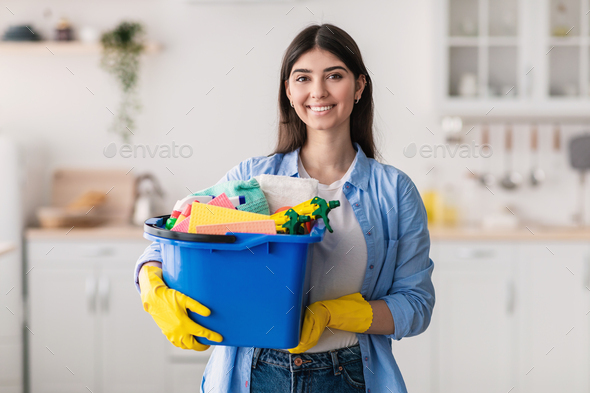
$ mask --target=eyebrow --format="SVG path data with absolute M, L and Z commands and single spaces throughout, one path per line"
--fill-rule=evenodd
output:
M 329 67 L 325 69 L 324 68 L 324 72 L 328 72 L 337 69 L 341 69 L 348 73 L 348 72 L 344 67 L 338 66 L 332 66 L 334 67 Z M 296 69 L 295 71 L 294 69 L 291 75 L 292 75 L 297 72 L 307 73 L 311 73 L 312 71 L 308 69 Z

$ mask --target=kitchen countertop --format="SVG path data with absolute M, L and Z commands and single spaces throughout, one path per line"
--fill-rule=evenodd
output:
M 536 241 L 547 240 L 570 241 L 590 241 L 590 227 L 571 227 L 541 226 L 531 224 L 513 229 L 491 229 L 460 227 L 429 226 L 431 240 L 443 240 L 452 241 L 456 240 L 483 241 L 495 240 L 502 241 Z
M 472 241 L 488 240 L 507 241 L 534 241 L 547 240 L 570 241 L 590 241 L 590 227 L 579 228 L 571 227 L 536 226 L 531 224 L 517 229 L 490 229 L 459 227 L 429 226 L 430 237 L 432 241 L 442 240 L 453 241 L 465 240 Z M 91 228 L 76 228 L 72 229 L 64 228 L 53 229 L 39 228 L 28 228 L 25 232 L 26 239 L 124 239 L 136 240 L 143 239 L 143 227 L 129 225 L 125 226 L 103 226 Z
M 67 228 L 26 228 L 25 233 L 26 239 L 58 239 L 62 240 L 69 239 L 105 239 L 138 240 L 143 239 L 143 227 L 130 225 L 115 225 L 111 226 L 102 226 L 86 228 L 78 228 L 74 227 L 73 229 Z

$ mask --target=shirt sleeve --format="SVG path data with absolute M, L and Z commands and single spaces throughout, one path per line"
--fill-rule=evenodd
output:
M 215 185 L 229 181 L 241 180 L 245 180 L 249 178 L 247 175 L 250 173 L 251 167 L 251 159 L 248 159 L 241 162 L 229 170 Z
M 160 243 L 155 241 L 149 245 L 138 259 L 135 266 L 134 275 L 135 286 L 140 294 L 139 277 L 139 272 L 144 263 L 151 261 L 157 261 L 162 262 Z M 229 170 L 216 184 L 234 180 L 243 180 L 244 175 L 249 173 L 251 162 L 250 158 L 241 162 Z
M 388 247 L 385 263 L 395 263 L 394 277 L 393 282 L 386 296 L 382 298 L 387 304 L 392 314 L 395 327 L 394 333 L 386 336 L 395 340 L 418 335 L 425 331 L 429 325 L 435 302 L 435 292 L 431 278 L 435 263 L 429 258 L 430 241 L 425 207 L 417 189 L 411 179 L 403 173 L 398 179 L 398 232 L 397 247 Z
M 134 275 L 134 281 L 137 289 L 140 294 L 139 277 L 139 272 L 141 268 L 146 262 L 153 261 L 157 261 L 162 262 L 160 244 L 159 242 L 154 241 L 147 247 L 143 253 L 138 259 L 135 266 Z

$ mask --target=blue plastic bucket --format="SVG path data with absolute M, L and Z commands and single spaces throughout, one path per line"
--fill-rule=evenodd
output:
M 163 278 L 168 286 L 196 300 L 211 310 L 210 316 L 205 317 L 188 310 L 189 317 L 197 323 L 223 336 L 223 341 L 219 343 L 200 337 L 195 337 L 199 343 L 210 345 L 243 346 L 266 348 L 287 349 L 296 347 L 299 342 L 305 297 L 303 293 L 308 263 L 311 259 L 311 244 L 322 241 L 326 227 L 318 220 L 309 235 L 296 235 L 278 234 L 274 235 L 239 233 L 227 235 L 208 235 L 181 233 L 164 229 L 164 225 L 168 216 L 149 218 L 144 224 L 144 238 L 159 242 L 161 247 Z

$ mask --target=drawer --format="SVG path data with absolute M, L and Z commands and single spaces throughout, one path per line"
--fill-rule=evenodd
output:
M 437 262 L 465 262 L 470 261 L 477 262 L 481 261 L 490 262 L 503 262 L 515 260 L 517 249 L 515 245 L 504 242 L 448 242 L 441 242 L 433 243 L 431 247 L 436 251 Z
M 27 259 L 30 261 L 59 260 L 136 260 L 152 242 L 145 240 L 114 240 L 108 241 L 102 240 L 98 241 L 78 240 L 35 240 L 26 242 Z

